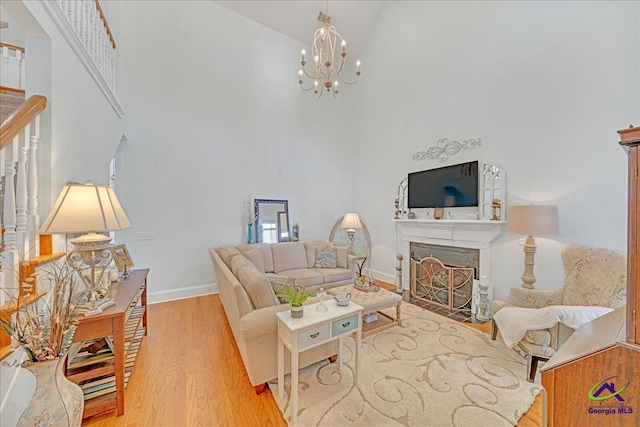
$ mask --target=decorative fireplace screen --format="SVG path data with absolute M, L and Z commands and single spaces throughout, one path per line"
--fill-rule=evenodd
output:
M 474 273 L 474 268 L 466 267 L 447 267 L 439 259 L 432 257 L 426 257 L 417 261 L 411 258 L 412 277 L 410 287 L 411 296 L 420 301 L 435 305 L 459 313 L 470 314 Z

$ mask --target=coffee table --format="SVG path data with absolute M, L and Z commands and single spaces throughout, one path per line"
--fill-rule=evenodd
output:
M 363 319 L 366 314 L 370 313 L 377 312 L 378 316 L 378 320 L 370 323 L 363 323 L 363 336 L 395 326 L 401 326 L 401 306 L 402 298 L 399 294 L 382 289 L 380 289 L 376 292 L 368 292 L 359 290 L 353 285 L 346 285 L 329 289 L 326 292 L 331 295 L 345 294 L 350 292 L 352 296 L 351 301 L 363 307 Z M 382 310 L 396 306 L 396 311 L 395 318 L 381 311 Z

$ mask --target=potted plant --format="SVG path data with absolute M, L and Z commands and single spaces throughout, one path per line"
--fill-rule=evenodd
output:
M 308 298 L 315 295 L 313 292 L 307 292 L 303 286 L 292 283 L 286 283 L 281 285 L 280 291 L 276 294 L 281 301 L 291 304 L 291 318 L 299 318 L 303 316 L 303 304 Z
M 362 287 L 364 283 L 364 279 L 362 276 L 362 271 L 365 263 L 368 257 L 364 257 L 360 264 L 356 259 L 356 264 L 358 268 L 356 275 L 355 281 L 357 286 Z
M 15 288 L 0 289 L 9 299 L 8 307 L 15 307 L 14 314 L 0 317 L 0 324 L 4 329 L 23 349 L 28 359 L 22 366 L 32 372 L 36 378 L 36 387 L 30 403 L 20 418 L 19 425 L 33 425 L 41 423 L 38 419 L 45 410 L 52 416 L 51 424 L 62 425 L 80 425 L 83 406 L 83 393 L 81 388 L 67 379 L 64 375 L 68 352 L 74 332 L 83 314 L 77 308 L 77 298 L 83 288 L 76 272 L 64 262 L 58 263 L 53 262 L 42 268 L 19 285 L 22 292 L 15 296 Z M 37 282 L 43 288 L 49 288 L 46 296 L 39 300 L 35 292 Z

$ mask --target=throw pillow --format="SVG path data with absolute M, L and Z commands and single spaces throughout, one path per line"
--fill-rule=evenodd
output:
M 262 254 L 258 248 L 254 248 L 247 250 L 243 253 L 248 260 L 251 261 L 260 272 L 265 273 L 265 267 L 264 260 Z
M 336 268 L 337 264 L 337 249 L 334 247 L 330 247 L 328 248 L 316 248 L 315 268 Z
M 335 246 L 337 252 L 336 257 L 337 268 L 349 268 L 348 265 L 348 246 Z

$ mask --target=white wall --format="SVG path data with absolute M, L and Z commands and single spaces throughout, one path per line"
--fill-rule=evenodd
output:
M 353 177 L 357 210 L 365 217 L 373 237 L 372 267 L 383 275 L 394 275 L 396 244 L 392 208 L 397 186 L 406 173 L 476 159 L 495 162 L 507 168 L 509 204 L 547 203 L 559 205 L 560 235 L 552 239 L 537 238 L 536 288 L 554 288 L 562 284 L 564 275 L 559 255 L 563 243 L 570 242 L 626 250 L 626 155 L 619 146 L 616 131 L 640 118 L 638 48 L 638 2 L 384 2 L 362 52 L 367 72 L 355 89 L 359 107 L 356 111 L 356 150 L 367 167 Z M 519 285 L 523 267 L 523 253 L 516 236 L 505 232 L 493 245 L 491 281 L 497 286 L 496 297 L 505 298 L 509 287 Z M 428 148 L 444 137 L 454 140 L 482 137 L 482 146 L 451 157 L 445 164 L 434 160 L 412 161 L 412 153 Z
M 126 147 L 123 151 L 123 173 L 118 182 L 121 200 L 134 226 L 123 235 L 136 267 L 151 267 L 149 287 L 153 300 L 168 299 L 211 290 L 215 279 L 208 251 L 211 246 L 241 243 L 247 227 L 241 212 L 246 198 L 289 199 L 290 222 L 299 222 L 302 240 L 327 238 L 335 221 L 352 207 L 351 115 L 349 91 L 344 89 L 339 102 L 326 95 L 319 100 L 297 88 L 297 67 L 302 44 L 210 2 L 194 1 L 164 2 L 121 2 L 120 7 L 120 58 L 122 66 L 122 99 L 126 113 Z M 155 241 L 137 241 L 137 232 L 155 232 Z

